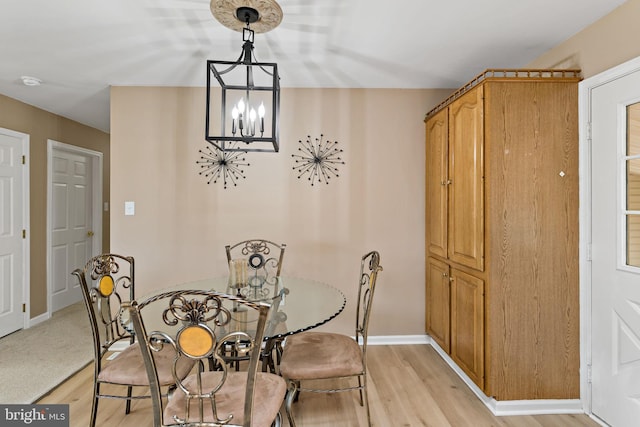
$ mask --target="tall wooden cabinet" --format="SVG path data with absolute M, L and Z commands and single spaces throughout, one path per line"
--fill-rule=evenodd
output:
M 486 394 L 500 400 L 555 399 L 579 399 L 578 212 L 578 92 L 579 70 L 487 70 L 426 115 L 426 331 L 433 339 Z

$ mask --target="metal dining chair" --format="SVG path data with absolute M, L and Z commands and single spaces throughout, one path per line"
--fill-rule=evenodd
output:
M 380 255 L 376 250 L 362 256 L 361 263 L 356 316 L 355 339 L 346 335 L 323 332 L 306 332 L 288 337 L 285 343 L 280 365 L 280 373 L 286 379 L 288 386 L 285 406 L 290 426 L 295 427 L 292 411 L 292 405 L 299 392 L 304 391 L 330 393 L 358 390 L 360 394 L 360 402 L 366 409 L 368 423 L 371 427 L 371 421 L 367 389 L 367 367 L 366 354 L 369 322 L 373 298 L 378 274 L 383 269 L 380 265 Z M 357 378 L 357 386 L 350 380 L 347 386 L 329 389 L 313 387 L 319 380 L 336 379 L 350 379 Z M 305 387 L 300 386 L 304 382 Z
M 238 288 L 238 292 L 242 293 L 240 288 L 245 288 L 246 291 L 256 291 L 264 287 L 265 284 L 274 285 L 277 281 L 281 274 L 283 260 L 286 247 L 286 244 L 277 244 L 271 241 L 262 239 L 253 239 L 239 242 L 233 245 L 226 245 L 225 248 L 227 259 L 230 269 L 230 276 L 235 278 L 235 283 L 230 284 Z M 244 268 L 246 275 L 241 272 Z
M 134 258 L 115 254 L 103 254 L 90 259 L 83 269 L 76 269 L 72 273 L 78 279 L 91 327 L 94 352 L 94 374 L 92 406 L 89 426 L 95 427 L 99 399 L 104 398 L 126 399 L 125 413 L 130 414 L 132 400 L 136 399 L 151 398 L 149 394 L 132 396 L 133 387 L 150 387 L 145 370 L 143 358 L 138 344 L 134 343 L 134 336 L 123 325 L 122 312 L 122 302 L 134 299 L 135 292 L 134 269 Z M 158 368 L 160 385 L 169 388 L 175 385 L 174 377 L 171 373 L 172 362 L 170 352 L 164 351 L 154 355 Z M 126 394 L 102 394 L 101 387 L 105 383 L 126 388 Z M 182 358 L 177 366 L 177 376 L 185 377 L 194 363 Z M 119 353 L 115 359 L 108 360 L 114 352 Z M 123 342 L 126 347 L 123 351 Z
M 143 354 L 152 394 L 155 427 L 180 425 L 197 426 L 257 427 L 280 426 L 281 420 L 279 411 L 286 392 L 286 383 L 279 375 L 258 371 L 262 341 L 270 307 L 268 303 L 248 301 L 235 296 L 206 290 L 179 290 L 163 293 L 140 302 L 134 301 L 128 306 L 136 334 L 141 337 Z M 184 378 L 174 377 L 178 387 L 165 404 L 160 394 L 158 371 L 153 355 L 158 351 L 171 351 L 177 357 L 183 357 L 195 361 L 196 366 L 192 374 Z M 178 326 L 175 332 L 147 332 L 144 323 L 145 306 L 160 304 L 165 307 L 161 317 L 167 326 Z M 238 351 L 249 356 L 247 369 L 240 371 L 232 370 L 223 355 L 229 343 L 242 343 Z M 204 369 L 211 357 L 219 369 L 212 371 Z M 247 333 L 248 328 L 256 333 Z
M 229 286 L 239 296 L 254 300 L 267 300 L 271 298 L 278 298 L 278 281 L 281 274 L 286 244 L 277 244 L 272 241 L 263 239 L 252 239 L 238 242 L 232 245 L 226 245 L 225 249 L 229 270 Z M 279 360 L 281 353 L 281 340 L 276 340 L 273 344 L 272 351 L 275 355 L 275 359 Z M 274 354 L 269 354 L 267 358 L 269 366 L 273 367 Z M 229 359 L 238 359 L 238 355 L 228 352 Z

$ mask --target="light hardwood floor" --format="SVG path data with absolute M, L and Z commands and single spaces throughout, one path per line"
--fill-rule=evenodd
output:
M 400 346 L 372 346 L 368 348 L 370 378 L 369 387 L 373 426 L 380 427 L 427 426 L 440 427 L 487 427 L 491 426 L 510 427 L 554 427 L 599 426 L 586 415 L 551 415 L 494 417 L 429 345 L 404 345 Z M 299 427 L 366 426 L 366 416 L 355 391 L 330 395 L 310 393 L 302 394 L 298 402 L 294 403 L 295 419 Z M 89 365 L 41 399 L 38 403 L 68 403 L 70 407 L 70 427 L 85 427 L 89 422 L 93 365 Z M 102 399 L 99 405 L 97 426 L 143 427 L 152 425 L 151 405 L 148 399 L 133 402 L 131 414 L 124 416 L 124 401 Z M 283 409 L 283 427 L 288 425 Z

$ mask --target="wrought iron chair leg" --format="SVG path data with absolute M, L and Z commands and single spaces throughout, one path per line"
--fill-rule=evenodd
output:
M 240 370 L 240 362 L 238 359 L 237 361 L 238 353 L 236 350 L 233 350 L 231 353 L 232 357 L 236 358 L 235 362 L 235 370 L 238 371 Z
M 127 389 L 127 394 L 128 400 L 127 398 L 126 403 L 125 414 L 129 414 L 130 413 L 132 397 L 132 386 L 128 386 Z
M 366 375 L 363 379 L 364 385 L 363 389 L 360 390 L 361 394 L 361 398 L 363 393 L 364 395 L 364 405 L 366 408 L 368 426 L 371 427 L 371 422 L 370 409 L 369 402 L 367 384 L 367 382 Z
M 300 381 L 297 381 L 295 382 L 296 386 L 297 390 L 298 390 L 295 396 L 294 402 L 297 402 L 299 400 L 300 392 L 299 394 L 300 385 Z
M 364 406 L 363 387 L 362 382 L 362 377 L 360 376 L 358 376 L 358 382 L 359 390 L 360 402 L 361 406 Z M 365 381 L 366 383 L 366 378 Z M 366 388 L 366 385 L 365 386 Z
M 278 340 L 276 344 L 276 355 L 277 365 L 279 366 L 280 364 L 283 351 L 282 340 Z
M 272 365 L 271 361 L 271 357 L 268 351 L 269 350 L 263 350 L 262 355 L 261 353 L 262 365 L 262 371 L 265 372 L 270 372 L 271 366 Z
M 282 341 L 277 339 L 275 340 L 268 340 L 263 349 L 261 357 L 262 359 L 262 368 L 263 372 L 269 372 L 274 374 L 278 374 L 280 358 L 278 352 L 278 344 Z
M 298 390 L 299 384 L 295 381 L 289 381 L 288 390 L 285 399 L 285 407 L 290 427 L 296 427 L 293 417 L 292 412 L 292 405 L 298 394 Z
M 272 424 L 273 427 L 281 427 L 282 424 L 281 415 L 279 412 L 276 417 L 276 418 Z
M 92 406 L 90 422 L 90 427 L 95 427 L 96 423 L 96 419 L 99 397 L 98 399 L 99 389 L 99 383 L 98 383 L 94 381 L 93 394 Z

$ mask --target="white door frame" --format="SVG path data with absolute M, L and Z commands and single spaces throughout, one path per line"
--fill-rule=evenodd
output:
M 22 300 L 25 305 L 23 326 L 26 330 L 30 325 L 30 186 L 29 182 L 30 172 L 29 154 L 30 150 L 30 135 L 4 128 L 0 128 L 0 132 L 6 135 L 22 139 L 22 154 L 25 159 L 23 171 L 23 192 L 22 221 L 26 236 L 23 240 L 22 250 L 23 252 L 23 267 Z
M 97 255 L 102 252 L 102 204 L 103 196 L 102 192 L 103 182 L 103 153 L 96 151 L 48 139 L 47 143 L 47 249 L 46 259 L 47 267 L 47 317 L 51 317 L 52 299 L 53 291 L 51 260 L 52 224 L 52 196 L 53 174 L 52 162 L 54 151 L 59 150 L 87 156 L 91 159 L 92 165 L 92 220 L 94 232 L 92 239 L 92 253 Z
M 592 91 L 598 87 L 632 73 L 640 70 L 640 56 L 580 82 L 579 87 L 579 145 L 580 159 L 579 163 L 580 179 L 580 305 L 580 322 L 581 326 L 580 341 L 581 365 L 580 369 L 581 385 L 581 400 L 585 413 L 591 414 L 592 400 L 590 383 L 591 379 L 591 360 L 592 332 L 591 328 L 592 316 L 592 305 L 591 296 L 592 292 L 591 253 L 592 234 L 591 201 L 592 192 L 591 177 L 591 113 Z

